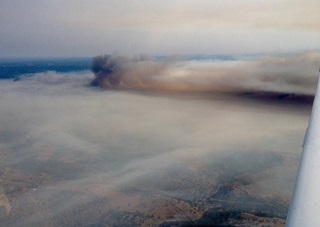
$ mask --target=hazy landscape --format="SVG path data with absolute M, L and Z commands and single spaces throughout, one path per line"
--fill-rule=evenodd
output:
M 149 59 L 139 62 L 128 56 L 109 55 L 110 59 L 122 59 L 118 66 L 111 68 L 104 56 L 102 70 L 93 73 L 80 67 L 78 71 L 62 72 L 49 71 L 38 73 L 24 74 L 14 79 L 4 79 L 0 81 L 0 97 L 1 201 L 1 223 L 6 226 L 62 226 L 75 225 L 79 226 L 196 225 L 262 225 L 270 223 L 274 226 L 284 226 L 301 152 L 301 148 L 310 113 L 315 84 L 317 72 L 309 74 L 306 80 L 285 80 L 276 76 L 267 81 L 260 78 L 254 66 L 265 60 L 234 60 L 230 61 L 215 59 L 174 61 Z M 309 57 L 307 62 L 300 65 L 301 72 L 312 64 L 310 58 L 317 59 L 318 53 L 308 53 L 303 55 L 287 57 L 286 71 L 296 66 L 297 59 Z M 225 73 L 223 79 L 219 74 L 221 66 L 227 73 L 230 65 L 238 64 L 239 74 Z M 255 76 L 246 75 L 244 82 L 242 65 L 246 65 L 245 70 L 251 70 Z M 112 84 L 106 80 L 116 75 L 119 82 Z M 274 57 L 269 69 L 278 63 Z M 288 92 L 295 87 L 298 93 Z M 96 83 L 98 76 L 102 76 L 100 83 Z M 251 89 L 252 82 L 257 89 Z M 131 74 L 133 79 L 128 83 Z
M 316 0 L 284 0 L 280 1 L 224 0 L 164 0 L 160 1 L 100 0 L 50 0 L 0 0 L 0 226 L 256 226 L 285 226 L 306 130 L 308 124 L 319 76 L 320 58 L 320 2 Z

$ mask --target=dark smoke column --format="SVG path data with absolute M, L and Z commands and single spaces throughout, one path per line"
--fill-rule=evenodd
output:
M 114 55 L 105 54 L 107 55 L 98 56 L 94 58 L 92 62 L 91 69 L 95 76 L 95 79 L 91 83 L 91 85 L 96 86 L 108 88 L 135 89 L 159 89 L 163 88 L 163 82 L 159 82 L 159 78 L 163 76 L 169 69 L 173 65 L 174 61 L 170 60 L 157 60 L 153 58 L 146 56 L 142 55 L 138 56 L 128 56 L 113 54 Z
M 104 87 L 111 87 L 116 86 L 119 84 L 120 80 L 114 72 L 118 70 L 119 68 L 119 64 L 118 59 L 111 55 L 98 56 L 92 59 L 91 69 L 95 76 L 95 78 L 91 83 L 91 85 L 95 86 Z

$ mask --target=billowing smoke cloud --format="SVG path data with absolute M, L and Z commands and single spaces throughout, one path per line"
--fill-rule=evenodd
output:
M 94 58 L 92 64 L 92 70 L 95 74 L 95 78 L 92 82 L 93 85 L 104 87 L 132 88 L 148 88 L 156 86 L 155 83 L 156 77 L 163 76 L 167 69 L 171 68 L 172 62 L 168 60 L 166 61 L 156 61 L 149 57 L 145 56 L 137 56 L 139 57 L 132 56 L 110 55 L 105 55 L 103 56 L 99 56 Z
M 150 89 L 180 91 L 203 91 L 207 92 L 214 91 L 232 92 L 261 91 L 303 94 L 310 95 L 314 94 L 317 82 L 318 74 L 318 69 L 320 65 L 320 53 L 315 52 L 301 54 L 257 57 L 242 57 L 237 60 L 231 61 L 224 61 L 210 60 L 206 61 L 169 59 L 159 60 L 144 56 L 135 57 L 133 56 L 109 55 L 99 56 L 93 59 L 92 68 L 95 78 L 92 82 L 93 85 L 103 87 L 114 88 L 137 89 Z

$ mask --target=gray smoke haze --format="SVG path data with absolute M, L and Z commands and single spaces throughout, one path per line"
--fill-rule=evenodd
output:
M 256 58 L 244 57 L 234 61 L 199 61 L 195 60 L 187 61 L 176 59 L 157 60 L 150 57 L 142 56 L 137 57 L 133 56 L 109 55 L 99 56 L 94 58 L 92 64 L 92 70 L 96 77 L 91 83 L 96 86 L 112 88 L 139 89 L 150 89 L 176 91 L 203 91 L 207 92 L 214 91 L 233 92 L 262 91 L 311 95 L 315 93 L 320 63 L 320 53 L 316 52 L 309 52 L 300 54 L 290 55 L 267 56 Z
M 318 61 L 318 54 L 305 55 L 306 62 L 300 62 L 302 56 L 293 57 L 281 64 L 279 59 L 228 62 L 168 61 L 157 61 L 144 57 L 102 56 L 94 60 L 95 79 L 90 72 L 62 74 L 53 72 L 42 73 L 24 77 L 18 81 L 0 80 L 0 199 L 0 207 L 5 209 L 0 219 L 0 224 L 4 226 L 119 225 L 157 225 L 174 217 L 178 220 L 193 220 L 202 216 L 206 210 L 218 205 L 230 207 L 247 212 L 253 210 L 264 211 L 269 209 L 278 211 L 277 217 L 285 217 L 289 203 L 301 150 L 304 133 L 308 123 L 310 106 L 288 104 L 266 103 L 234 96 L 199 94 L 182 95 L 178 94 L 156 94 L 112 89 L 103 91 L 87 85 L 91 82 L 96 85 L 115 88 L 146 89 L 169 89 L 185 91 L 199 91 L 218 87 L 216 83 L 243 89 L 261 83 L 259 89 L 263 90 L 265 85 L 277 85 L 276 90 L 298 87 L 306 93 L 313 84 L 304 80 L 280 80 L 276 68 L 283 69 L 282 76 L 291 75 L 287 67 L 300 64 L 295 77 L 300 76 L 308 65 L 313 67 Z M 315 80 L 311 68 L 305 79 Z M 252 77 L 258 68 L 262 71 L 256 80 Z M 221 196 L 226 188 L 231 189 Z M 260 207 L 251 207 L 257 203 Z M 136 219 L 129 219 L 135 215 Z M 270 68 L 275 70 L 272 74 Z

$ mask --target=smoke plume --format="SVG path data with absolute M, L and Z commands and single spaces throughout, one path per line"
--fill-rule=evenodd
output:
M 102 56 L 94 57 L 92 64 L 92 70 L 95 75 L 95 79 L 92 81 L 92 85 L 104 87 L 131 88 L 139 88 L 137 89 L 145 88 L 154 87 L 155 85 L 156 78 L 164 75 L 166 70 L 172 67 L 173 62 L 168 60 L 166 61 L 157 61 L 149 57 L 145 56 L 132 56 L 110 55 L 106 55 Z
M 314 94 L 317 82 L 318 72 L 318 68 L 320 65 L 320 52 L 310 52 L 291 55 L 284 55 L 253 57 L 243 56 L 236 60 L 229 61 L 209 60 L 205 61 L 176 59 L 170 58 L 161 60 L 145 56 L 125 56 L 114 54 L 95 57 L 92 63 L 92 70 L 95 76 L 92 85 L 101 87 L 121 89 L 150 89 L 172 91 L 192 91 L 215 92 L 219 91 L 228 92 L 265 91 L 269 92 L 290 93 L 310 95 Z

